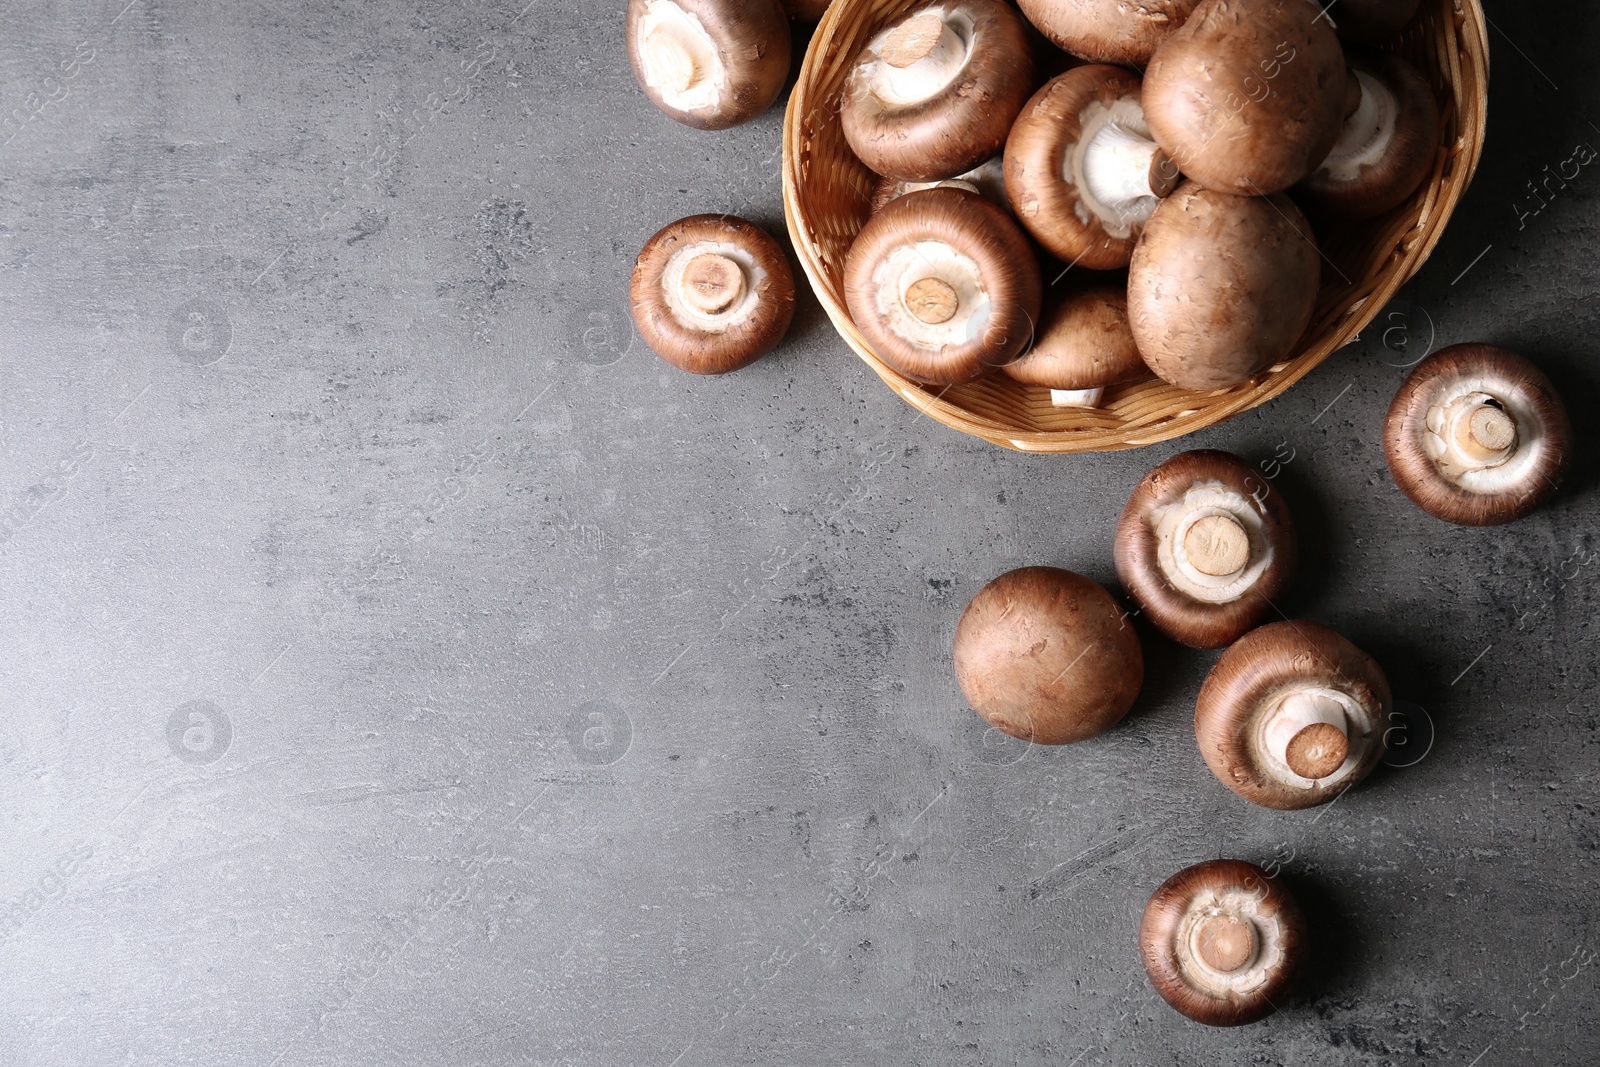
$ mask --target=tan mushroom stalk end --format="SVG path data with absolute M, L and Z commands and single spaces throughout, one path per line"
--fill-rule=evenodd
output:
M 1344 765 L 1350 753 L 1348 699 L 1335 691 L 1309 689 L 1289 693 L 1266 720 L 1262 728 L 1264 749 L 1295 776 L 1310 781 L 1327 779 Z

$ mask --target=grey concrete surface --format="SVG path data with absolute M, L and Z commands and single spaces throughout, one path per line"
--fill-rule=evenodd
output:
M 1598 1059 L 1596 607 L 1596 185 L 1593 166 L 1536 202 L 1527 184 L 1594 144 L 1596 10 L 1491 1 L 1495 77 L 1488 156 L 1433 261 L 1369 333 L 1279 400 L 1181 444 L 1078 459 L 1009 454 L 918 417 L 848 353 L 808 295 L 782 353 L 722 380 L 673 372 L 632 337 L 624 296 L 633 253 L 658 226 L 690 212 L 732 210 L 781 231 L 777 113 L 716 136 L 681 128 L 649 109 L 627 73 L 617 3 L 505 0 L 213 4 L 198 0 L 17 0 L 0 12 L 0 352 L 0 1063 L 10 1066 L 333 1064 L 1586 1064 Z M 1151 677 L 1138 709 L 1109 736 L 1058 751 L 995 745 L 960 699 L 946 657 L 959 609 L 987 579 L 1015 565 L 1052 562 L 1113 582 L 1108 534 L 1128 490 L 1160 458 L 1194 445 L 1229 448 L 1277 472 L 1308 541 L 1292 611 L 1336 625 L 1383 662 L 1399 694 L 1426 707 L 1438 735 L 1420 763 L 1381 771 L 1331 809 L 1294 815 L 1254 809 L 1220 787 L 1197 757 L 1192 696 L 1214 657 L 1147 640 Z M 1408 364 L 1428 348 L 1466 339 L 1519 346 L 1548 368 L 1579 415 L 1583 460 L 1554 505 L 1508 529 L 1452 529 L 1415 511 L 1390 483 L 1379 447 L 1379 421 Z M 1134 949 L 1135 922 L 1150 890 L 1177 868 L 1224 853 L 1279 867 L 1314 916 L 1318 960 L 1303 989 L 1270 1020 L 1235 1032 L 1190 1025 L 1152 995 Z

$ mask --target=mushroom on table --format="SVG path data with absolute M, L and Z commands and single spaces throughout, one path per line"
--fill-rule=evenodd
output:
M 1033 89 L 1034 65 L 1023 19 L 1004 0 L 946 0 L 918 7 L 875 36 L 857 57 L 844 87 L 840 116 L 844 136 L 860 160 L 879 175 L 910 181 L 940 181 L 967 172 L 1000 152 L 1011 124 Z
M 1045 84 L 1022 109 L 1007 140 L 1004 158 L 1006 190 L 1018 219 L 1049 252 L 1066 262 L 1089 269 L 1108 270 L 1127 266 L 1136 241 L 1157 205 L 1178 186 L 1179 172 L 1165 152 L 1152 140 L 1140 102 L 1139 76 L 1117 67 L 1096 64 L 1074 68 Z
M 1189 647 L 1216 648 L 1229 645 L 1263 620 L 1293 578 L 1297 560 L 1297 542 L 1293 521 L 1281 494 L 1239 457 L 1215 449 L 1179 453 L 1150 471 L 1131 494 L 1117 527 L 1114 550 L 1116 569 L 1125 589 L 1159 631 Z
M 1425 512 L 1456 525 L 1488 526 L 1511 522 L 1532 512 L 1556 492 L 1571 463 L 1573 452 L 1572 428 L 1566 409 L 1550 380 L 1533 364 L 1512 350 L 1486 344 L 1465 344 L 1449 347 L 1425 359 L 1411 372 L 1391 404 L 1384 427 L 1384 447 L 1392 475 L 1398 486 Z
M 1138 637 L 1112 596 L 1092 579 L 1055 567 L 1026 567 L 1003 574 L 984 587 L 968 605 L 957 626 L 952 652 L 958 682 L 974 710 L 994 727 L 1010 735 L 1042 745 L 1078 742 L 1105 732 L 1124 717 L 1135 701 L 1143 681 L 1143 656 Z
M 1018 357 L 1030 343 L 1039 314 L 1043 283 L 1030 245 L 1007 211 L 972 193 L 958 188 L 934 188 L 907 194 L 891 202 L 867 221 L 847 254 L 843 287 L 852 318 L 879 357 L 904 375 L 926 383 L 946 385 L 969 382 Z
M 1297 620 L 1273 623 L 1251 631 L 1227 649 L 1206 678 L 1196 702 L 1195 729 L 1202 757 L 1220 782 L 1249 801 L 1272 809 L 1295 810 L 1327 803 L 1364 778 L 1380 760 L 1392 699 L 1387 679 L 1375 661 L 1335 631 L 1315 623 Z
M 721 129 L 747 122 L 766 110 L 781 93 L 791 66 L 791 37 L 788 16 L 779 0 L 629 0 L 626 21 L 627 46 L 636 79 L 648 98 L 668 116 L 684 124 L 706 130 Z
M 718 374 L 736 370 L 757 360 L 778 344 L 791 324 L 795 303 L 795 282 L 783 250 L 771 236 L 748 221 L 733 216 L 705 214 L 682 219 L 662 229 L 647 242 L 636 261 L 629 290 L 633 316 L 642 337 L 659 356 L 682 369 L 699 374 Z
M 1168 878 L 1152 896 L 1143 913 L 1139 935 L 1141 955 L 1153 988 L 1176 1010 L 1191 1019 L 1214 1027 L 1251 1024 L 1274 1013 L 1303 969 L 1310 944 L 1302 908 L 1284 884 L 1255 865 L 1236 859 L 1219 859 L 1193 865 Z
M 1422 185 L 1432 171 L 1439 146 L 1439 113 L 1432 89 L 1414 66 L 1394 54 L 1351 51 L 1349 65 L 1358 104 L 1345 119 L 1340 135 L 1324 162 L 1295 189 L 1301 201 L 1319 212 L 1354 219 L 1374 218 L 1404 203 Z

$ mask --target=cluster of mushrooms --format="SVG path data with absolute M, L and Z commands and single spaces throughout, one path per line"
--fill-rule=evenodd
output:
M 1410 199 L 1434 167 L 1440 120 L 1431 87 L 1403 58 L 1369 47 L 1390 41 L 1415 15 L 1419 0 L 1341 0 L 1335 11 L 1311 0 L 1018 0 L 934 0 L 914 7 L 872 38 L 852 64 L 838 113 L 849 146 L 879 178 L 844 269 L 851 317 L 886 363 L 921 383 L 957 385 L 998 370 L 1066 405 L 1099 405 L 1105 388 L 1149 375 L 1195 391 L 1233 387 L 1290 356 L 1315 313 L 1322 261 L 1304 211 L 1331 222 L 1376 218 Z M 996 577 L 967 604 L 953 639 L 955 677 L 974 710 L 996 729 L 1036 744 L 1070 744 L 1103 735 L 1131 710 L 1142 688 L 1144 656 L 1135 614 L 1179 645 L 1223 650 L 1195 699 L 1195 735 L 1202 759 L 1222 784 L 1251 803 L 1285 811 L 1325 804 L 1364 779 L 1381 758 L 1393 697 L 1380 665 L 1336 631 L 1310 621 L 1266 621 L 1295 576 L 1296 529 L 1282 497 L 1239 456 L 1206 449 L 1177 454 L 1150 471 L 1131 493 L 1114 535 L 1114 567 L 1134 612 L 1094 580 L 1057 567 L 1026 567 Z M 1518 520 L 1555 493 L 1573 454 L 1571 423 L 1550 381 L 1520 354 L 1473 343 L 1440 351 L 1414 368 L 1392 403 L 1382 437 L 1395 482 L 1426 513 L 1463 526 Z M 1143 959 L 1155 989 L 1184 1016 L 1213 1025 L 1249 1024 L 1273 1012 L 1305 959 L 1306 922 L 1288 887 L 1249 862 L 1221 858 L 1176 873 L 1151 896 L 1139 931 Z M 743 218 L 708 214 L 678 220 L 651 237 L 634 266 L 630 296 L 639 333 L 668 362 L 698 374 L 728 373 L 757 360 L 781 341 L 795 310 L 794 276 L 776 240 Z M 628 50 L 640 88 L 669 117 L 704 130 L 746 122 L 775 102 L 792 66 L 789 18 L 819 18 L 828 3 L 769 0 L 629 0 Z M 1052 259 L 1091 276 L 1045 301 L 1042 267 Z M 1045 54 L 1039 31 L 1067 54 Z
M 1092 579 L 1055 567 L 1024 567 L 995 578 L 970 601 L 957 624 L 953 645 L 955 677 L 972 707 L 991 727 L 1039 745 L 1080 742 L 1107 732 L 1131 710 L 1142 687 L 1144 655 L 1135 615 L 1174 642 L 1197 649 L 1224 649 L 1195 698 L 1194 727 L 1200 755 L 1221 784 L 1252 803 L 1281 811 L 1325 805 L 1366 777 L 1381 759 L 1392 710 L 1391 690 L 1380 665 L 1337 631 L 1303 619 L 1265 622 L 1292 582 L 1298 559 L 1294 522 L 1281 495 L 1250 465 L 1226 451 L 1198 450 L 1177 454 L 1151 470 L 1132 491 L 1114 533 L 1114 566 L 1133 611 Z M 1431 356 L 1414 370 L 1392 405 L 1384 433 L 1391 468 L 1404 491 L 1429 514 L 1462 525 L 1496 525 L 1525 516 L 1554 493 L 1571 462 L 1572 443 L 1569 417 L 1547 378 L 1515 352 L 1484 345 L 1458 345 Z M 1143 959 L 1154 987 L 1178 1012 L 1209 1025 L 1240 1025 L 1271 1015 L 1304 960 L 1305 922 L 1289 889 L 1254 865 L 1230 858 L 1189 867 L 1161 885 L 1147 906 L 1140 932 Z

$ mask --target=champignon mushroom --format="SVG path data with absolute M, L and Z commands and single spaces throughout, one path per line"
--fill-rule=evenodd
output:
M 1415 67 L 1394 54 L 1353 52 L 1348 56 L 1352 76 L 1359 89 L 1359 104 L 1346 119 L 1338 140 L 1325 160 L 1296 190 L 1301 200 L 1320 212 L 1355 219 L 1374 218 L 1402 204 L 1419 188 L 1432 171 L 1439 140 L 1438 108 L 1431 88 Z
M 1152 985 L 1168 1004 L 1187 1018 L 1212 1026 L 1235 1026 L 1256 1022 L 1274 1013 L 1301 971 L 1310 943 L 1302 909 L 1284 884 L 1258 867 L 1242 860 L 1218 859 L 1190 866 L 1165 881 L 1154 893 L 1144 911 L 1140 928 L 1141 955 Z
M 1125 589 L 1159 630 L 1177 642 L 1195 648 L 1219 648 L 1230 644 L 1263 620 L 1293 577 L 1297 561 L 1297 543 L 1293 522 L 1282 496 L 1240 458 L 1224 451 L 1200 450 L 1177 454 L 1150 471 L 1134 490 L 1119 520 L 1114 547 L 1116 569 Z
M 1514 351 L 1486 344 L 1461 344 L 1439 351 L 1416 366 L 1389 407 L 1384 430 L 1385 451 L 1394 480 L 1410 499 L 1431 516 L 1460 525 L 1485 526 L 1511 522 L 1533 512 L 1557 490 L 1571 463 L 1574 442 L 1568 414 L 1552 383 L 1538 368 Z
M 1010 204 L 1005 191 L 1002 157 L 996 156 L 972 170 L 953 178 L 935 182 L 910 182 L 881 176 L 871 199 L 871 210 L 875 213 L 892 201 L 909 193 L 931 188 L 954 187 L 979 194 L 989 201 L 1009 210 Z
M 971 706 L 994 727 L 1010 735 L 1039 744 L 1064 744 L 1083 740 L 1108 730 L 1128 713 L 1143 683 L 1143 659 L 1139 640 L 1112 596 L 1092 579 L 1054 567 L 1028 567 L 1005 573 L 985 586 L 969 604 L 958 623 L 953 648 L 956 677 Z
M 647 242 L 635 263 L 630 286 L 632 312 L 641 336 L 661 358 L 688 372 L 719 375 L 752 363 L 777 345 L 789 327 L 795 306 L 795 282 L 783 250 L 771 236 L 748 221 L 733 216 L 705 214 L 682 219 L 662 229 Z
M 1115 286 L 1094 283 L 1069 294 L 1044 313 L 1033 344 L 1023 356 L 1001 368 L 1006 375 L 1022 383 L 1051 389 L 1052 404 L 1058 407 L 1097 407 L 1106 387 L 1148 377 L 1150 373 L 1139 354 L 1129 326 L 1125 290 Z
M 668 116 L 687 125 L 706 130 L 721 129 L 745 123 L 767 109 L 778 98 L 788 77 L 791 61 L 791 39 L 788 18 L 779 0 L 629 0 L 626 20 L 628 49 L 636 80 L 649 99 Z
M 910 193 L 894 201 L 868 220 L 847 255 L 843 288 L 853 320 L 881 359 L 906 376 L 931 384 L 957 384 L 970 381 L 1014 359 L 1028 346 L 1039 315 L 1042 287 L 1038 265 L 1025 236 L 1004 210 L 972 193 L 957 188 L 936 188 Z
M 940 181 L 966 172 L 1000 152 L 1011 124 L 1033 88 L 1033 63 L 1023 21 L 1013 8 L 1000 0 L 946 0 L 921 6 L 872 38 L 857 58 L 844 88 L 841 109 L 842 130 L 851 148 L 868 167 L 879 174 L 908 181 Z
M 1380 759 L 1392 700 L 1385 674 L 1372 659 L 1332 629 L 1306 621 L 1283 621 L 1254 629 L 1227 649 L 1208 675 L 1196 701 L 1195 724 L 1198 743 L 1206 763 L 1223 784 L 1252 803 L 1279 810 L 1297 810 L 1328 802 L 1364 778 Z
M 826 12 L 832 0 L 782 0 L 783 5 L 790 17 L 804 21 L 818 22 Z
M 1047 250 L 1064 261 L 1091 269 L 1114 269 L 1127 266 L 1136 240 L 1157 205 L 1177 187 L 1179 175 L 1171 160 L 1151 138 L 1139 101 L 1139 76 L 1117 67 L 1097 64 L 1074 68 L 1047 83 L 1024 107 L 1008 137 L 1004 158 L 1006 189 L 1018 219 Z
M 1420 6 L 1420 0 L 1339 0 L 1329 11 L 1340 37 L 1370 44 L 1383 44 L 1390 40 L 1408 25 Z
M 1146 67 L 1158 44 L 1188 17 L 1199 0 L 1146 0 L 1131 4 L 1123 0 L 1019 0 L 1019 5 L 1029 20 L 1061 49 L 1091 62 Z
M 1345 113 L 1347 75 L 1340 43 L 1320 5 L 1301 0 L 1202 0 L 1182 27 L 1166 38 L 1155 51 L 1144 78 L 1142 101 L 1151 133 L 1185 175 L 1210 189 L 1244 195 L 1268 195 L 1288 189 L 1311 173 L 1323 160 L 1337 139 Z
M 1236 385 L 1290 355 L 1314 317 L 1321 271 L 1320 255 L 1304 216 L 1287 196 L 1240 197 L 1205 189 L 1189 181 L 1160 204 L 1147 223 L 1134 251 L 1130 268 L 1129 319 L 1141 355 L 1156 374 L 1173 385 L 1199 392 Z

